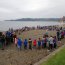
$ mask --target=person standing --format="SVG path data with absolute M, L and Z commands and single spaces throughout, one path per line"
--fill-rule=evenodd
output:
M 60 39 L 60 31 L 58 29 L 57 34 L 57 38 L 59 42 Z
M 57 40 L 55 35 L 53 38 L 54 48 L 58 47 L 57 46 Z
M 21 50 L 22 45 L 22 41 L 19 37 L 17 43 L 18 50 Z
M 33 47 L 35 50 L 37 43 L 36 38 L 33 42 Z
M 39 37 L 38 44 L 38 49 L 41 49 L 41 39 Z
M 53 49 L 53 45 L 54 45 L 53 41 L 53 37 L 51 36 L 50 36 L 49 40 L 50 44 L 50 47 L 49 47 L 51 51 Z
M 27 49 L 28 42 L 26 38 L 24 41 L 24 49 Z
M 29 49 L 33 50 L 32 49 L 32 41 L 30 37 L 28 42 L 29 44 Z
M 18 38 L 16 37 L 14 40 L 15 46 L 17 47 Z
M 2 34 L 1 38 L 2 50 L 4 50 L 5 46 L 5 36 L 6 35 Z
M 13 34 L 13 42 L 15 42 L 15 38 L 17 38 L 17 36 L 15 32 Z
M 47 46 L 47 37 L 44 37 L 44 48 L 48 47 Z

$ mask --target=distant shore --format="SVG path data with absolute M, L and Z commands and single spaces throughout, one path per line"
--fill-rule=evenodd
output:
M 61 18 L 19 18 L 21 19 L 9 20 L 4 20 L 7 21 L 61 21 Z

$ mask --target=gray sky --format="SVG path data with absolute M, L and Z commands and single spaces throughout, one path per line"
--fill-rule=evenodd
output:
M 65 0 L 0 0 L 0 20 L 10 19 L 23 18 L 29 17 L 34 18 L 40 18 L 38 17 L 42 18 L 41 17 L 45 18 L 52 17 L 61 17 L 65 15 Z

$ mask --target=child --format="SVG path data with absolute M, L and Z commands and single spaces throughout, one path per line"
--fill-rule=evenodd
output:
M 38 44 L 38 49 L 42 48 L 41 47 L 41 39 L 39 37 Z
M 14 39 L 15 45 L 17 48 L 17 41 L 18 41 L 17 37 Z
M 19 38 L 18 37 L 17 45 L 19 50 L 21 50 L 22 42 L 23 41 Z
M 36 38 L 33 42 L 33 47 L 36 48 L 37 40 L 36 42 Z
M 30 37 L 28 42 L 29 44 L 29 49 L 33 50 L 32 49 L 32 41 Z
M 24 41 L 24 49 L 27 49 L 27 46 L 28 42 L 26 38 Z

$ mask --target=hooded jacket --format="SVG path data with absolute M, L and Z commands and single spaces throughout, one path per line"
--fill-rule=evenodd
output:
M 22 41 L 19 37 L 17 42 L 18 44 L 18 46 L 22 46 Z
M 34 47 L 35 45 L 36 47 L 36 43 L 37 43 L 35 39 L 33 42 Z
M 27 39 L 24 40 L 24 45 L 27 45 L 28 43 Z

